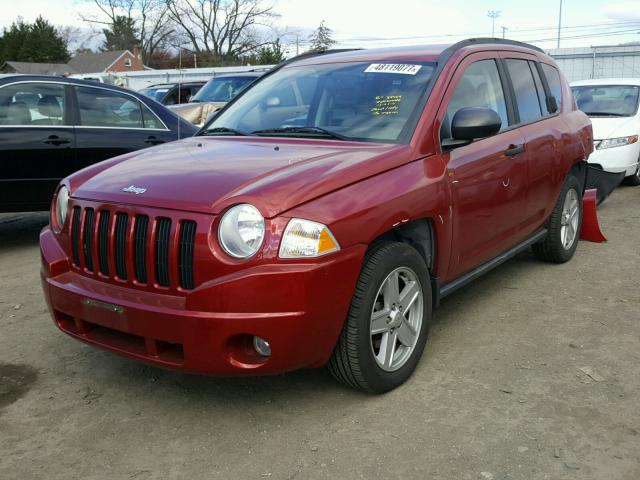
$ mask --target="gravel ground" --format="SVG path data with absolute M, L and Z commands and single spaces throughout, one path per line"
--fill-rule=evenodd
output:
M 384 396 L 369 396 L 343 388 L 323 370 L 309 370 L 276 377 L 245 379 L 196 377 L 155 369 L 82 345 L 59 332 L 51 322 L 39 288 L 37 232 L 47 221 L 46 214 L 0 214 L 0 479 L 210 479 L 409 478 L 505 480 L 525 479 L 636 480 L 640 477 L 640 259 L 640 188 L 620 187 L 599 210 L 608 244 L 581 243 L 574 260 L 562 266 L 539 263 L 527 252 L 445 300 L 435 316 L 436 323 L 418 370 L 406 385 Z

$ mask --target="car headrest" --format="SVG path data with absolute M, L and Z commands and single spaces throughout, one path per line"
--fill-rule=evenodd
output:
M 25 102 L 17 101 L 19 102 L 14 102 L 9 105 L 7 113 L 7 123 L 11 125 L 26 125 L 31 124 L 32 119 L 30 110 Z
M 62 110 L 58 102 L 57 98 L 53 95 L 45 95 L 39 99 L 37 107 L 40 114 L 47 117 L 55 117 L 57 118 L 62 117 Z

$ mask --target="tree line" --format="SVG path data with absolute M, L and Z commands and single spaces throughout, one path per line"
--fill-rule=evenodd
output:
M 91 25 L 94 32 L 103 38 L 99 51 L 121 50 L 138 48 L 146 65 L 156 68 L 196 67 L 248 64 L 275 64 L 284 60 L 292 36 L 290 32 L 280 30 L 275 24 L 279 16 L 273 5 L 263 0 L 93 0 L 97 7 L 97 15 L 81 17 L 86 24 Z M 80 29 L 71 27 L 57 28 L 42 17 L 38 17 L 32 24 L 19 19 L 3 31 L 0 37 L 0 64 L 8 60 L 34 62 L 65 63 L 71 55 L 91 50 L 81 48 L 69 53 L 69 46 L 80 34 Z M 324 51 L 336 44 L 331 31 L 323 22 L 307 39 L 310 51 Z

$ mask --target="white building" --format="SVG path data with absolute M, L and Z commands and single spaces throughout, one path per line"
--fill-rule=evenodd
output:
M 547 53 L 554 58 L 569 82 L 579 80 L 605 78 L 640 78 L 640 44 L 635 45 L 617 46 L 597 46 L 581 48 L 565 48 L 548 50 Z

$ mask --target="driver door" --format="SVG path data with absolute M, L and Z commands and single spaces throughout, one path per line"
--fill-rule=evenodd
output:
M 449 86 L 438 115 L 442 122 L 440 133 L 441 143 L 450 137 L 450 126 L 454 115 L 460 108 L 475 107 L 492 108 L 502 118 L 502 126 L 499 133 L 491 137 L 476 140 L 467 145 L 447 150 L 443 148 L 452 195 L 453 245 L 448 278 L 455 278 L 490 260 L 521 241 L 519 229 L 526 203 L 527 178 L 526 173 L 526 159 L 524 153 L 525 137 L 519 129 L 509 127 L 513 122 L 513 116 L 509 102 L 504 73 L 495 54 L 488 52 L 469 56 L 459 65 Z

